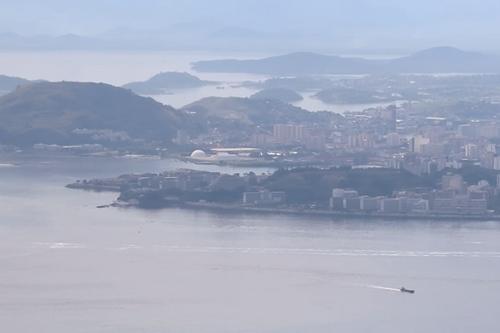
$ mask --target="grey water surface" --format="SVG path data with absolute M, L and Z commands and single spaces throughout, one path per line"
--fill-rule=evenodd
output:
M 342 332 L 497 332 L 500 298 L 500 223 L 494 222 L 377 221 L 314 219 L 293 216 L 220 214 L 173 208 L 155 211 L 116 208 L 96 209 L 97 205 L 109 203 L 117 197 L 115 193 L 98 193 L 65 189 L 65 184 L 80 178 L 112 176 L 128 172 L 158 171 L 193 165 L 170 160 L 109 158 L 2 156 L 0 160 L 0 318 L 2 332 L 72 333 L 95 332 Z M 401 286 L 417 290 L 413 296 L 399 292 Z M 225 173 L 246 171 L 226 168 Z

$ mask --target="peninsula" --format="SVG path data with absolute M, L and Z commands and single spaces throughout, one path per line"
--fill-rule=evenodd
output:
M 477 220 L 500 219 L 499 191 L 485 180 L 469 185 L 470 170 L 450 170 L 427 177 L 418 177 L 403 170 L 387 169 L 363 169 L 341 168 L 320 169 L 314 168 L 299 168 L 287 170 L 282 169 L 270 174 L 223 174 L 216 172 L 185 170 L 155 174 L 130 174 L 108 179 L 81 180 L 66 186 L 75 189 L 118 192 L 119 196 L 114 204 L 120 206 L 132 206 L 148 209 L 156 209 L 174 206 L 201 209 L 227 210 L 231 211 L 297 214 L 310 214 L 322 216 L 357 217 L 447 219 L 468 219 Z

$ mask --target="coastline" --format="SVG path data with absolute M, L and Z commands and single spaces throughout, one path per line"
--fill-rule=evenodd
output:
M 191 202 L 173 203 L 172 204 L 158 209 L 174 207 L 196 210 L 202 210 L 218 212 L 226 212 L 242 214 L 270 214 L 317 217 L 353 219 L 358 219 L 362 218 L 367 219 L 414 220 L 443 221 L 479 221 L 483 222 L 490 221 L 500 221 L 500 215 L 492 214 L 491 215 L 439 214 L 432 213 L 428 214 L 383 213 L 345 212 L 338 211 L 288 208 L 278 208 L 264 207 L 246 206 L 230 204 L 219 204 L 203 202 Z M 141 209 L 151 209 L 142 207 L 134 203 L 115 203 L 110 205 L 114 207 L 135 207 Z

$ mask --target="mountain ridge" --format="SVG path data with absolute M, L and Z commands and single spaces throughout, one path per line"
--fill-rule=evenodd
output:
M 242 72 L 258 74 L 279 75 L 310 75 L 333 74 L 366 74 L 391 73 L 500 73 L 500 57 L 473 52 L 464 51 L 453 47 L 435 47 L 416 52 L 408 56 L 390 59 L 369 59 L 357 57 L 347 57 L 306 52 L 298 52 L 265 58 L 244 60 L 226 59 L 196 62 L 192 64 L 193 69 L 200 72 Z

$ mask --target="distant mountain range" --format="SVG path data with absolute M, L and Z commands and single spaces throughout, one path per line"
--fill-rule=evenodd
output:
M 297 40 L 296 35 L 279 34 L 267 31 L 261 31 L 235 26 L 227 26 L 223 24 L 212 24 L 208 25 L 193 23 L 191 24 L 176 24 L 159 29 L 140 29 L 118 28 L 95 35 L 82 35 L 74 34 L 52 35 L 43 34 L 35 35 L 23 35 L 7 32 L 0 32 L 0 50 L 184 50 L 223 51 L 254 52 L 258 50 L 272 50 L 276 52 L 303 47 L 304 43 Z
M 111 43 L 103 39 L 82 36 L 73 34 L 69 34 L 57 36 L 44 35 L 24 36 L 13 33 L 0 33 L 0 49 L 13 50 L 75 50 L 119 48 L 120 44 L 113 42 Z
M 154 95 L 167 93 L 171 90 L 185 89 L 202 87 L 203 86 L 216 84 L 216 82 L 202 80 L 188 73 L 172 72 L 164 72 L 156 75 L 145 81 L 139 82 L 132 82 L 123 86 L 123 88 L 129 89 L 138 94 L 147 95 Z
M 348 74 L 406 73 L 500 73 L 500 57 L 465 51 L 450 47 L 437 47 L 418 52 L 409 56 L 392 59 L 370 59 L 324 55 L 313 53 L 297 53 L 252 60 L 239 60 L 231 59 L 221 60 L 201 61 L 193 63 L 193 69 L 202 72 L 223 72 L 232 73 L 236 72 L 275 75 L 297 75 Z

